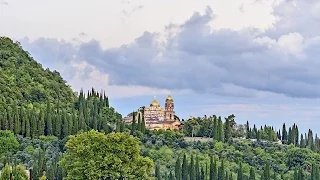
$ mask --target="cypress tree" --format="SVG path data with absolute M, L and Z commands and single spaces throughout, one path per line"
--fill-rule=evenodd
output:
M 73 134 L 73 124 L 72 113 L 71 115 L 67 114 L 68 128 L 68 134 L 71 135 Z
M 231 173 L 230 171 L 229 180 L 234 180 L 233 177 L 232 171 Z
M 26 132 L 26 117 L 24 112 L 24 108 L 22 106 L 20 110 L 21 124 L 21 135 L 25 136 Z
M 139 112 L 138 113 L 138 125 L 137 123 L 138 129 L 137 130 L 141 132 L 142 132 L 142 127 L 141 116 Z
M 274 180 L 277 180 L 277 175 L 275 171 L 274 170 L 273 177 L 272 179 Z
M 169 180 L 176 180 L 174 175 L 173 175 L 172 171 L 170 171 L 169 176 Z
M 205 175 L 204 178 L 205 176 L 204 180 L 209 180 L 208 168 L 208 164 L 206 161 L 205 168 Z
M 293 174 L 294 177 L 293 178 L 294 180 L 298 180 L 299 176 L 298 178 L 298 173 L 296 168 L 294 171 L 294 176 Z
M 266 162 L 266 164 L 264 168 L 263 177 L 264 175 L 264 180 L 270 180 L 270 167 L 269 162 Z
M 228 142 L 229 138 L 230 140 L 231 135 L 231 131 L 230 122 L 228 118 L 225 119 L 225 123 L 224 138 L 224 142 Z
M 213 170 L 213 178 L 214 180 L 218 180 L 218 171 L 217 164 L 217 160 L 215 159 L 213 167 L 214 172 Z
M 67 118 L 66 112 L 64 110 L 63 114 L 62 127 L 61 126 L 62 130 L 61 139 L 68 136 L 69 134 L 69 122 Z
M 196 180 L 201 180 L 201 175 L 200 171 L 199 158 L 197 154 L 196 159 L 195 168 Z
M 56 126 L 55 131 L 55 135 L 59 138 L 61 138 L 62 132 L 61 134 L 62 130 L 62 125 L 61 114 L 57 114 L 56 117 L 55 128 Z
M 93 129 L 97 130 L 98 128 L 98 122 L 97 118 L 98 114 L 98 104 L 97 99 L 98 98 L 94 97 L 94 104 L 93 109 L 91 113 L 92 113 L 92 120 L 91 125 L 92 123 L 92 129 Z
M 315 166 L 313 163 L 312 166 L 310 176 L 310 180 L 315 180 Z
M 298 180 L 304 180 L 304 176 L 303 173 L 302 168 L 299 168 L 298 175 Z
M 82 111 L 80 111 L 79 114 L 79 130 L 86 130 L 86 126 L 85 128 L 86 125 L 85 124 L 84 115 Z
M 251 167 L 250 169 L 250 173 L 249 180 L 256 180 L 255 175 L 254 169 Z
M 18 113 L 19 112 L 14 112 L 14 116 L 13 114 L 14 118 L 14 133 L 16 134 L 20 134 L 21 130 L 21 126 L 20 119 Z
M 224 179 L 227 180 L 229 179 L 229 175 L 227 170 L 225 173 L 225 175 Z
M 209 174 L 210 172 L 209 176 L 209 180 L 214 180 L 214 171 L 215 173 L 214 169 L 214 165 L 213 156 L 211 156 L 210 159 L 210 169 Z
M 203 166 L 201 166 L 200 175 L 200 180 L 205 180 L 206 178 L 206 176 L 205 171 Z
M 8 125 L 8 129 L 13 132 L 14 132 L 14 123 L 12 115 L 13 117 L 13 111 L 12 113 L 11 107 L 8 107 L 7 117 Z
M 317 164 L 315 167 L 316 168 L 315 173 L 315 180 L 320 180 L 320 176 L 319 167 Z
M 305 148 L 305 141 L 303 137 L 303 134 L 301 134 L 300 141 L 300 148 Z
M 1 111 L 0 114 L 0 130 L 3 130 L 3 117 Z M 0 100 L 1 100 L 1 99 L 0 98 Z
M 218 140 L 218 126 L 217 117 L 214 117 L 213 129 L 212 136 L 213 140 Z
M 141 132 L 144 133 L 145 133 L 146 126 L 145 122 L 146 124 L 145 119 L 142 115 L 142 120 L 141 127 L 142 125 L 141 129 Z
M 31 120 L 30 118 L 31 132 L 31 136 L 32 138 L 36 138 L 38 133 L 37 134 L 37 129 L 36 116 L 35 112 L 32 111 L 30 114 Z
M 288 136 L 285 123 L 284 122 L 282 129 L 282 141 L 285 143 L 287 143 Z
M 251 135 L 249 123 L 247 120 L 246 125 L 246 139 L 250 139 L 250 133 Z
M 77 119 L 75 111 L 73 109 L 72 114 L 72 119 L 73 123 L 72 130 L 72 134 L 76 134 L 78 132 L 79 128 L 79 123 Z
M 38 136 L 44 135 L 45 124 L 44 119 L 44 115 L 43 111 L 40 111 L 40 116 L 38 124 Z
M 220 167 L 218 169 L 218 180 L 224 180 L 224 161 L 222 160 Z
M 134 135 L 136 130 L 136 123 L 135 112 L 133 112 L 133 115 L 131 127 L 131 135 Z
M 288 134 L 288 139 L 287 143 L 289 146 L 289 144 L 293 143 L 292 140 L 293 134 L 292 136 L 292 131 L 291 127 L 289 127 Z
M 299 144 L 299 130 L 297 125 L 295 125 L 295 145 L 298 146 Z
M 243 180 L 243 175 L 242 168 L 242 164 L 240 161 L 239 170 L 238 168 L 238 173 L 237 180 Z
M 4 109 L 4 116 L 3 114 L 4 123 L 3 128 L 4 126 L 4 130 L 9 130 L 9 124 L 8 113 L 6 109 Z
M 120 126 L 120 132 L 124 132 L 125 128 L 125 122 L 121 121 Z
M 182 173 L 181 168 L 181 164 L 180 157 L 178 157 L 175 165 L 175 174 L 176 180 L 181 180 L 182 179 L 181 174 L 182 176 L 181 171 Z
M 218 124 L 218 141 L 222 142 L 224 138 L 223 137 L 223 124 L 220 116 L 219 115 Z
M 191 179 L 195 180 L 196 178 L 195 170 L 194 157 L 195 156 L 191 155 L 190 169 L 189 173 L 190 171 L 190 179 Z
M 159 164 L 156 164 L 155 169 L 155 174 L 156 180 L 161 180 L 160 169 L 160 168 Z
M 30 119 L 27 115 L 26 119 L 26 123 L 25 128 L 26 126 L 25 131 L 25 137 L 31 137 L 31 130 L 30 123 Z
M 49 99 L 47 102 L 46 112 L 45 121 L 45 135 L 53 135 L 52 121 L 51 116 L 51 109 Z
M 182 170 L 182 180 L 188 180 L 188 165 L 186 157 L 186 155 L 185 153 L 183 157 Z

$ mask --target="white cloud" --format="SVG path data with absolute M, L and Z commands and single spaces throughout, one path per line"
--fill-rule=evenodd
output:
M 304 38 L 298 33 L 289 33 L 289 34 L 281 36 L 278 40 L 278 42 L 279 50 L 286 54 L 290 54 L 298 56 L 301 56 L 301 54 L 303 50 L 303 42 Z
M 74 77 L 67 82 L 72 85 L 73 89 L 78 90 L 82 89 L 85 91 L 90 90 L 93 86 L 98 92 L 101 91 L 107 90 L 106 93 L 109 96 L 113 98 L 124 98 L 129 97 L 146 95 L 150 95 L 154 96 L 155 95 L 168 94 L 170 90 L 159 89 L 147 87 L 139 86 L 115 86 L 109 85 L 109 78 L 107 74 L 101 72 L 94 67 L 85 62 L 76 63 L 72 61 L 72 66 L 77 70 Z M 90 70 L 89 72 L 85 71 L 88 67 Z

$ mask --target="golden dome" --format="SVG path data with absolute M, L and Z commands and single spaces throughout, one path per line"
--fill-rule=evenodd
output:
M 166 101 L 173 101 L 172 96 L 171 97 L 170 92 L 166 99 Z
M 157 102 L 156 97 L 155 95 L 153 100 L 150 104 L 150 106 L 160 107 L 160 105 L 158 101 Z

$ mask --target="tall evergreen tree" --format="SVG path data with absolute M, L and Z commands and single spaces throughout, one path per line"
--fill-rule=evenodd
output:
M 269 162 L 266 162 L 264 169 L 263 175 L 264 179 L 265 180 L 270 180 L 270 167 Z
M 228 118 L 225 118 L 225 122 L 224 135 L 224 142 L 228 142 L 228 141 L 231 137 L 231 127 L 230 122 Z
M 300 148 L 305 148 L 305 141 L 303 135 L 304 134 L 301 134 L 300 141 Z
M 40 115 L 38 123 L 38 136 L 44 135 L 45 127 L 44 112 L 42 111 L 40 111 Z
M 25 131 L 25 137 L 31 137 L 31 131 L 30 120 L 29 116 L 26 116 L 26 120 Z
M 142 132 L 142 122 L 140 113 L 138 111 L 138 119 L 137 130 L 141 132 Z
M 220 167 L 218 169 L 218 179 L 216 180 L 224 180 L 224 162 L 222 159 Z
M 286 142 L 287 144 L 288 136 L 285 123 L 284 122 L 282 129 L 282 140 L 285 144 Z
M 188 165 L 186 157 L 186 155 L 185 153 L 183 157 L 182 170 L 182 180 L 188 180 Z
M 181 171 L 182 173 L 181 168 L 181 162 L 180 157 L 178 157 L 175 165 L 175 176 L 176 180 L 182 180 L 181 174 L 182 176 Z
M 209 176 L 209 180 L 215 180 L 214 177 L 215 169 L 214 171 L 215 166 L 214 168 L 214 163 L 213 156 L 211 156 L 210 159 L 210 165 Z
M 242 168 L 242 164 L 240 161 L 240 163 L 237 176 L 237 180 L 243 180 L 243 173 Z
M 218 141 L 219 141 L 223 142 L 224 138 L 223 137 L 223 124 L 220 116 L 218 119 Z
M 250 139 L 251 137 L 250 138 L 251 133 L 249 123 L 247 120 L 246 125 L 246 139 Z
M 170 171 L 169 176 L 169 178 L 167 179 L 172 180 L 176 180 L 175 176 L 173 175 L 172 171 Z
M 195 180 L 196 178 L 195 170 L 194 157 L 195 156 L 191 155 L 191 159 L 189 173 L 190 171 L 190 177 L 189 175 L 190 179 L 191 179 Z
M 200 166 L 199 161 L 199 156 L 196 156 L 195 171 L 196 176 L 196 180 L 201 180 Z
M 69 134 L 69 122 L 67 118 L 67 115 L 65 111 L 62 112 L 63 114 L 62 118 L 63 117 L 61 125 L 62 125 L 61 139 L 62 138 L 67 137 Z
M 56 119 L 55 126 L 55 136 L 59 137 L 60 138 L 62 134 L 62 128 L 61 130 L 62 126 L 61 114 L 57 113 L 59 114 L 56 114 L 56 116 L 55 121 Z
M 161 180 L 160 168 L 159 164 L 156 164 L 155 169 L 155 174 L 156 180 Z
M 25 136 L 26 132 L 26 118 L 25 114 L 24 109 L 22 106 L 20 109 L 21 126 L 21 133 L 20 134 L 24 136 Z
M 214 117 L 213 129 L 212 134 L 213 140 L 218 140 L 218 121 L 216 117 Z
M 136 122 L 135 113 L 134 111 L 132 117 L 133 115 L 132 119 L 131 130 L 131 135 L 134 135 L 136 130 Z
M 250 173 L 249 180 L 256 180 L 255 173 L 254 169 L 251 167 L 250 169 Z

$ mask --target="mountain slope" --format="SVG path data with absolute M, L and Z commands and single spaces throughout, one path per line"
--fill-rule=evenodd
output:
M 16 100 L 20 104 L 26 105 L 30 103 L 34 105 L 44 104 L 48 99 L 51 102 L 55 102 L 59 99 L 62 104 L 68 104 L 73 102 L 75 98 L 72 90 L 65 82 L 58 72 L 54 71 L 53 72 L 48 69 L 44 70 L 41 64 L 37 63 L 29 54 L 28 52 L 24 51 L 18 42 L 13 42 L 10 38 L 4 37 L 0 37 L 0 102 L 2 106 L 5 104 L 10 104 L 12 100 Z

